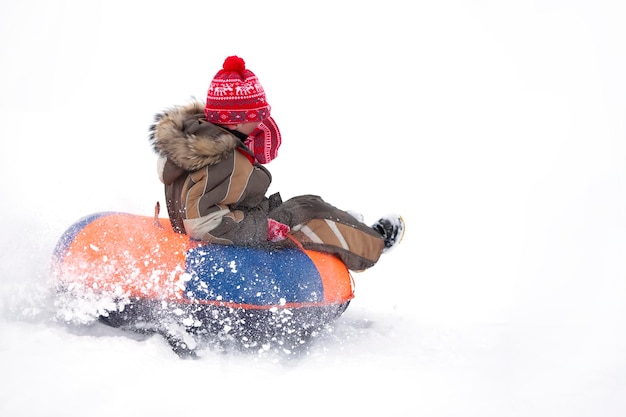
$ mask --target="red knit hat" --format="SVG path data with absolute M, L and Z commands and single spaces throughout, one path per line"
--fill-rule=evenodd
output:
M 270 107 L 266 100 L 264 91 L 255 74 L 251 71 L 245 68 L 245 63 L 243 59 L 237 56 L 228 56 L 223 63 L 223 69 L 217 72 L 208 89 L 205 111 L 206 120 L 218 124 L 234 124 L 250 122 L 260 122 L 270 116 Z

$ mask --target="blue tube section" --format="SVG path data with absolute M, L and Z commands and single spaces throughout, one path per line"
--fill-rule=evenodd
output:
M 186 270 L 192 278 L 187 282 L 185 294 L 189 299 L 218 301 L 263 306 L 291 303 L 322 302 L 324 298 L 323 284 L 318 270 L 309 257 L 299 249 L 283 249 L 275 251 L 247 247 L 211 245 L 191 249 L 187 254 L 186 263 Z

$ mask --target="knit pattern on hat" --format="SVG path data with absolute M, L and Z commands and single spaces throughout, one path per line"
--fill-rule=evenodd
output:
M 218 124 L 234 124 L 252 122 L 259 122 L 270 116 L 270 107 L 267 102 L 264 90 L 255 74 L 246 68 L 244 60 L 236 56 L 228 56 L 223 64 L 223 68 L 214 76 L 208 90 L 205 111 L 206 120 Z

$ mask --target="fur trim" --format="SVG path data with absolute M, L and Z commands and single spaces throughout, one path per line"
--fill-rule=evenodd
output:
M 154 124 L 150 126 L 150 142 L 155 152 L 169 160 L 181 168 L 188 171 L 194 171 L 208 165 L 213 165 L 228 157 L 239 144 L 240 140 L 229 132 L 204 120 L 204 104 L 195 101 L 189 104 L 174 107 L 156 115 Z

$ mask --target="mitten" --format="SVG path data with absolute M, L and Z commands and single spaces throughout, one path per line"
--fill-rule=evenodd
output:
M 267 240 L 272 242 L 276 242 L 284 240 L 287 236 L 290 231 L 290 227 L 273 219 L 269 218 L 268 219 Z

